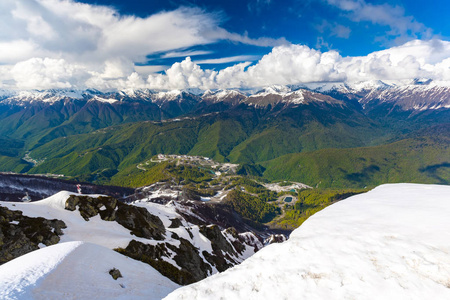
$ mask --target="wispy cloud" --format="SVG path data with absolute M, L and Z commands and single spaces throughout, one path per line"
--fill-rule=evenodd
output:
M 185 51 L 174 51 L 163 54 L 160 58 L 164 59 L 169 58 L 186 57 L 190 56 L 190 57 L 194 56 L 207 55 L 213 53 L 212 51 L 196 50 L 189 50 Z
M 236 56 L 217 58 L 211 59 L 195 60 L 194 62 L 197 64 L 223 64 L 233 62 L 238 62 L 253 61 L 257 60 L 261 57 L 260 56 L 248 55 L 239 55 L 241 56 Z
M 211 39 L 218 40 L 227 40 L 232 42 L 236 42 L 244 44 L 262 47 L 273 47 L 281 45 L 285 45 L 290 44 L 285 38 L 280 38 L 276 39 L 264 37 L 254 38 L 250 38 L 247 33 L 242 34 L 233 33 L 226 30 L 222 28 L 216 28 L 215 30 L 204 32 L 204 36 Z
M 432 37 L 432 30 L 416 20 L 413 16 L 409 16 L 405 14 L 405 10 L 400 6 L 395 6 L 388 4 L 374 4 L 368 3 L 364 0 L 324 0 L 328 4 L 336 7 L 345 13 L 349 19 L 355 22 L 370 22 L 378 25 L 387 26 L 391 29 L 385 33 L 387 35 L 395 38 L 397 42 L 405 42 L 405 40 L 410 39 L 423 38 L 428 39 Z
M 330 35 L 330 36 L 334 36 L 340 38 L 348 39 L 350 37 L 351 29 L 348 27 L 340 24 L 336 22 L 331 23 L 326 20 L 322 20 L 322 23 L 319 24 L 314 27 L 321 33 L 326 33 Z
M 272 1 L 270 0 L 249 0 L 247 4 L 247 8 L 250 13 L 255 13 L 259 15 L 262 11 L 262 10 L 267 9 L 269 8 Z
M 247 35 L 230 32 L 220 27 L 220 19 L 215 15 L 194 7 L 161 12 L 144 18 L 120 15 L 117 11 L 109 7 L 83 4 L 68 0 L 1 0 L 0 8 L 0 88 L 42 89 L 51 88 L 81 88 L 92 87 L 100 89 L 123 88 L 127 87 L 165 89 L 194 87 L 207 89 L 220 88 L 258 87 L 275 84 L 293 84 L 328 81 L 397 80 L 419 77 L 450 81 L 450 42 L 438 40 L 413 40 L 401 45 L 360 57 L 343 57 L 336 51 L 319 51 L 303 45 L 290 44 L 286 39 L 252 38 Z M 407 15 L 397 6 L 368 4 L 363 0 L 327 0 L 329 4 L 336 6 L 355 22 L 365 21 L 390 27 L 390 35 L 399 38 L 405 36 L 409 38 L 427 35 L 428 29 Z M 261 58 L 246 55 L 193 61 L 189 57 L 174 64 L 161 73 L 165 66 L 141 66 L 140 62 L 146 61 L 148 55 L 159 55 L 166 52 L 166 58 L 211 54 L 193 47 L 225 40 L 273 49 Z M 344 38 L 352 32 L 336 23 L 326 23 L 322 31 Z M 238 63 L 219 71 L 203 68 L 200 64 L 218 64 L 231 62 Z M 327 47 L 323 40 L 322 46 Z

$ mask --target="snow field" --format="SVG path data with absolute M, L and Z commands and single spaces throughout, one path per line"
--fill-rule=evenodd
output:
M 27 254 L 0 266 L 0 299 L 7 299 L 90 299 L 94 297 L 98 299 L 160 299 L 179 286 L 168 279 L 147 264 L 131 259 L 99 245 L 81 242 L 67 242 L 47 247 Z M 116 280 L 107 272 L 113 268 L 119 269 L 123 277 Z
M 178 289 L 164 299 L 450 299 L 450 196 L 450 186 L 408 184 L 381 185 L 368 193 L 354 196 L 326 208 L 308 219 L 301 227 L 294 231 L 286 243 L 269 245 L 238 266 L 194 284 Z

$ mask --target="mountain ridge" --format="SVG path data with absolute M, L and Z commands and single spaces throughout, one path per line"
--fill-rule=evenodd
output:
M 207 100 L 216 102 L 235 97 L 247 99 L 249 98 L 260 99 L 270 95 L 282 98 L 285 102 L 302 103 L 302 94 L 307 91 L 328 95 L 336 92 L 345 95 L 353 94 L 361 97 L 360 101 L 363 105 L 375 98 L 386 101 L 399 101 L 399 95 L 416 94 L 419 98 L 421 93 L 426 93 L 428 98 L 432 97 L 432 102 L 440 105 L 421 106 L 416 104 L 408 106 L 407 109 L 437 109 L 441 107 L 449 108 L 450 104 L 445 95 L 450 93 L 450 84 L 435 82 L 424 79 L 417 79 L 402 83 L 393 83 L 389 84 L 379 80 L 350 83 L 341 82 L 335 83 L 312 83 L 292 86 L 288 85 L 284 86 L 268 86 L 261 89 L 248 90 L 232 89 L 204 90 L 195 90 L 189 89 L 177 90 L 124 89 L 120 90 L 102 91 L 91 89 L 82 90 L 68 89 L 36 90 L 0 90 L 0 103 L 16 104 L 37 101 L 52 103 L 56 101 L 67 99 L 104 101 L 112 103 L 116 101 L 120 102 L 133 100 L 138 101 L 147 101 L 158 103 L 191 99 L 198 102 Z M 259 101 L 248 101 L 253 105 Z M 295 94 L 299 97 L 291 97 Z

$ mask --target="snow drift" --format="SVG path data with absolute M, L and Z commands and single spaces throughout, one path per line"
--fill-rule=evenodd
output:
M 194 284 L 179 289 L 170 294 L 166 299 L 445 299 L 450 299 L 450 193 L 450 186 L 407 184 L 391 184 L 380 186 L 365 194 L 357 195 L 335 204 L 310 217 L 299 229 L 295 230 L 287 242 L 268 246 L 238 266 Z
M 147 264 L 131 259 L 99 245 L 81 242 L 66 242 L 37 250 L 6 263 L 0 267 L 0 299 L 91 299 L 95 298 L 112 299 L 160 299 L 179 286 L 169 280 Z M 115 280 L 108 272 L 114 268 L 118 269 L 123 277 Z

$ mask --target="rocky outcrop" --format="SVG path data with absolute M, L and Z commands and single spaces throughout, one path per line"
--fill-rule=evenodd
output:
M 96 197 L 72 195 L 66 200 L 65 209 L 72 211 L 74 211 L 78 208 L 81 216 L 87 221 L 91 218 L 99 214 L 102 220 L 109 221 L 115 221 L 124 227 L 130 230 L 132 234 L 138 237 L 149 238 L 159 240 L 164 240 L 165 227 L 159 217 L 150 214 L 147 209 L 130 205 L 120 202 L 113 198 L 105 196 Z
M 60 241 L 60 237 L 63 233 L 62 229 L 67 227 L 63 221 L 57 219 L 49 220 L 41 217 L 35 218 L 24 216 L 21 211 L 11 210 L 5 207 L 0 207 L 0 264 L 5 263 L 15 258 L 40 248 L 39 245 L 42 244 L 47 246 L 55 244 Z
M 236 255 L 236 252 L 233 247 L 226 239 L 217 225 L 211 225 L 209 226 L 201 226 L 200 228 L 200 232 L 208 238 L 211 242 L 212 247 L 214 252 L 224 251 L 232 255 Z
M 132 240 L 126 248 L 121 248 L 115 249 L 117 252 L 148 264 L 155 268 L 157 270 L 163 275 L 175 282 L 182 285 L 190 284 L 206 277 L 195 280 L 199 277 L 193 274 L 187 268 L 178 268 L 163 259 L 165 258 L 171 258 L 172 255 L 164 242 L 156 245 L 151 245 L 142 243 L 135 240 Z M 176 250 L 176 247 L 172 247 L 171 250 Z M 185 250 L 191 248 L 185 246 Z
M 170 220 L 171 222 L 171 226 L 170 224 L 169 228 L 177 228 L 181 226 L 182 226 L 182 224 L 181 220 L 182 219 L 176 218 Z
M 95 197 L 84 196 L 70 195 L 70 197 L 66 200 L 65 209 L 72 211 L 74 211 L 78 208 L 80 214 L 86 221 L 100 213 L 101 218 L 106 221 L 114 221 L 115 219 L 117 203 L 118 203 L 116 199 L 109 197 L 102 196 L 94 198 Z
M 258 250 L 263 246 L 253 234 L 247 233 L 253 238 L 241 236 L 233 227 L 223 231 L 216 225 L 200 226 L 199 230 L 202 235 L 208 239 L 211 243 L 212 252 L 199 249 L 192 244 L 190 240 L 180 237 L 173 232 L 172 238 L 179 240 L 179 246 L 172 243 L 164 242 L 154 245 L 147 244 L 134 240 L 131 241 L 126 248 L 118 248 L 116 251 L 130 257 L 141 261 L 147 263 L 156 269 L 162 274 L 178 284 L 184 285 L 194 283 L 207 277 L 213 273 L 213 267 L 222 272 L 242 261 L 242 255 L 247 246 L 254 247 L 254 251 Z M 174 261 L 176 266 L 168 262 L 169 261 Z M 176 219 L 171 219 L 173 224 Z M 190 233 L 187 227 L 186 232 Z M 189 238 L 194 238 L 191 234 Z
M 286 241 L 287 239 L 287 237 L 285 235 L 281 234 L 271 234 L 266 240 L 265 238 L 264 244 L 267 245 L 275 243 L 282 243 Z
M 211 266 L 206 263 L 199 254 L 199 250 L 195 247 L 186 239 L 180 238 L 180 244 L 178 247 L 167 243 L 162 243 L 155 245 L 144 244 L 133 239 L 125 249 L 121 248 L 115 250 L 118 252 L 130 257 L 149 264 L 165 276 L 177 283 L 183 285 L 190 284 L 205 278 L 212 273 Z M 176 267 L 164 260 L 164 258 L 174 260 L 180 268 Z
M 210 240 L 213 251 L 213 254 L 210 254 L 205 251 L 204 250 L 203 254 L 208 262 L 216 267 L 219 272 L 225 271 L 227 269 L 233 266 L 232 262 L 236 263 L 232 256 L 236 257 L 237 255 L 236 251 L 226 238 L 225 238 L 220 229 L 217 225 L 212 225 L 208 226 L 200 226 L 200 232 Z M 240 246 L 246 248 L 241 243 Z
M 116 213 L 116 217 L 115 221 L 131 231 L 131 233 L 139 237 L 148 238 L 152 238 L 158 240 L 164 240 L 165 227 L 160 218 L 149 213 L 148 210 L 142 207 L 138 207 L 131 205 L 127 205 L 119 202 L 118 208 Z
M 175 253 L 176 253 L 173 258 L 179 267 L 180 266 L 183 270 L 186 270 L 191 276 L 191 283 L 198 281 L 205 278 L 212 273 L 212 269 L 210 265 L 205 262 L 200 255 L 199 250 L 195 247 L 186 239 L 180 238 L 180 245 L 177 247 L 167 243 L 167 247 Z

